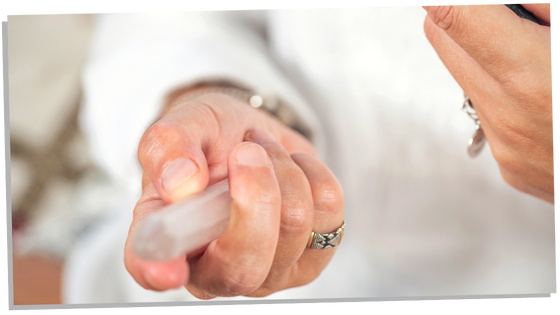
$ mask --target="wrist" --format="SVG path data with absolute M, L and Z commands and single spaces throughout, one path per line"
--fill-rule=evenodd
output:
M 265 99 L 261 96 L 250 91 L 250 90 L 242 88 L 226 82 L 216 82 L 214 83 L 202 83 L 183 89 L 171 93 L 163 110 L 162 116 L 171 108 L 179 104 L 183 104 L 196 99 L 206 94 L 215 93 L 223 94 L 248 104 L 255 108 L 263 107 L 270 112 L 277 110 L 278 100 L 273 97 L 268 97 Z
M 187 103 L 207 94 L 214 93 L 223 94 L 245 103 L 256 109 L 261 109 L 267 112 L 276 118 L 284 125 L 298 132 L 308 139 L 310 139 L 310 131 L 299 120 L 297 116 L 291 107 L 281 101 L 278 97 L 268 94 L 257 94 L 249 90 L 227 82 L 219 82 L 206 82 L 175 91 L 168 96 L 166 104 L 160 115 L 161 118 L 172 108 L 178 105 Z
M 216 93 L 218 89 L 227 88 L 232 88 L 233 90 L 234 86 L 227 83 L 216 82 L 212 83 L 201 83 L 183 88 L 176 90 L 172 92 L 168 95 L 164 106 L 161 112 L 160 117 L 162 117 L 172 108 L 180 104 L 183 104 L 196 99 L 206 94 L 212 93 Z

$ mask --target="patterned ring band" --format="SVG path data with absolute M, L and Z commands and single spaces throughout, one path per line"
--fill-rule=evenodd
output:
M 337 247 L 341 242 L 343 235 L 345 226 L 345 222 L 343 221 L 341 226 L 334 232 L 327 234 L 323 234 L 312 232 L 311 233 L 307 246 L 307 247 L 315 249 L 324 249 Z

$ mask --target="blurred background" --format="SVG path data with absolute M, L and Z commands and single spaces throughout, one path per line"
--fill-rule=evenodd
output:
M 61 304 L 61 271 L 66 253 L 76 239 L 101 217 L 111 200 L 112 189 L 109 181 L 92 165 L 87 144 L 79 128 L 78 115 L 80 108 L 81 89 L 80 74 L 86 57 L 94 22 L 94 15 L 44 15 L 40 16 L 8 16 L 8 49 L 11 179 L 13 270 L 14 305 L 47 304 Z
M 13 273 L 14 305 L 60 304 L 61 300 L 62 269 L 67 255 L 77 239 L 95 226 L 113 206 L 119 198 L 119 190 L 93 165 L 86 141 L 81 132 L 78 121 L 80 111 L 81 89 L 80 79 L 95 21 L 95 15 L 45 15 L 41 16 L 8 16 L 8 54 L 11 174 Z M 521 229 L 523 218 L 529 218 L 522 211 L 513 216 L 502 216 L 508 219 L 510 229 L 503 230 L 504 235 L 519 237 L 520 242 L 531 230 Z M 541 224 L 547 228 L 543 236 L 553 227 L 542 216 L 534 220 L 534 225 L 527 224 L 527 228 Z M 496 231 L 491 225 L 481 221 L 480 226 L 485 227 L 489 234 Z M 489 279 L 496 286 L 490 288 L 504 288 L 509 284 Z M 477 249 L 477 243 L 485 234 L 475 233 L 473 249 Z M 546 243 L 534 250 L 548 252 L 550 244 Z M 460 266 L 463 261 L 468 261 L 463 255 L 455 258 Z M 542 273 L 535 272 L 545 278 L 550 269 L 542 268 Z M 506 274 L 517 268 L 514 260 L 512 269 L 504 269 Z M 395 237 L 396 244 L 403 244 L 403 238 Z M 522 256 L 525 252 L 512 252 L 514 257 Z M 472 129 L 472 123 L 467 117 L 461 116 L 467 121 Z M 502 213 L 493 212 L 495 217 L 504 214 L 507 209 Z M 494 260 L 485 263 L 496 264 Z M 465 276 L 460 271 L 457 276 Z M 390 282 L 391 275 L 386 275 Z M 476 209 L 482 213 L 484 209 Z

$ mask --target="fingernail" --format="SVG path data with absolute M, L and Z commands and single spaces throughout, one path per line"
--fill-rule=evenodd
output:
M 199 171 L 199 168 L 195 162 L 188 158 L 181 158 L 176 160 L 166 167 L 162 175 L 162 182 L 164 190 L 168 193 L 172 193 L 180 188 L 184 188 L 188 182 L 191 177 Z
M 236 153 L 236 159 L 237 163 L 241 165 L 254 166 L 265 166 L 270 164 L 268 156 L 265 150 L 260 146 L 256 144 L 250 143 L 240 148 Z

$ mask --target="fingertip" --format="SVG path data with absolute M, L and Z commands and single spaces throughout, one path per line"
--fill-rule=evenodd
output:
M 179 288 L 187 284 L 189 271 L 184 255 L 172 261 L 166 262 L 162 262 L 138 261 L 138 266 L 141 272 L 143 278 L 148 285 L 149 289 L 157 291 L 161 291 Z
M 256 143 L 247 141 L 239 144 L 233 148 L 228 159 L 228 166 L 230 189 L 232 197 L 243 204 L 252 202 L 260 192 L 273 189 L 278 186 L 272 162 L 266 150 L 260 145 Z
M 265 149 L 259 145 L 255 143 L 248 142 L 244 142 L 237 150 L 234 150 L 233 161 L 234 163 L 239 165 L 256 167 L 261 166 L 268 166 L 272 164 Z
M 239 211 L 251 211 L 257 208 L 274 208 L 280 204 L 280 191 L 272 162 L 266 150 L 259 144 L 252 142 L 243 142 L 234 147 L 229 156 L 228 165 L 230 192 L 237 206 L 232 209 L 230 223 L 235 222 Z

